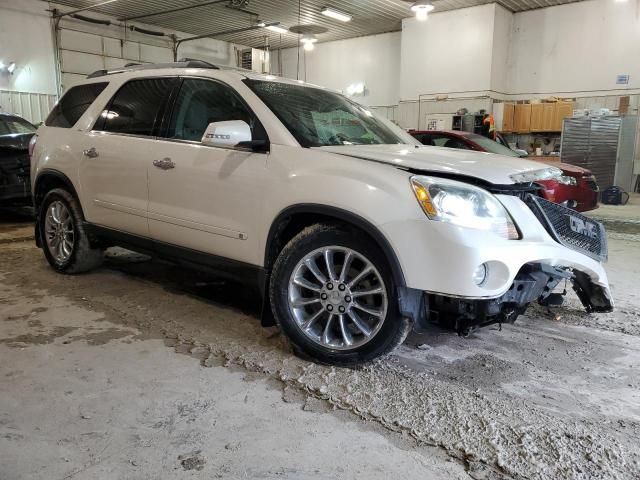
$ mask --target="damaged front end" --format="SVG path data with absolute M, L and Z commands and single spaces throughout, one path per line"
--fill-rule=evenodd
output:
M 557 285 L 563 281 L 571 283 L 574 290 L 583 304 L 587 312 L 610 312 L 613 308 L 613 304 L 601 287 L 593 283 L 587 274 L 569 269 L 554 267 L 544 264 L 526 264 L 518 273 L 513 283 L 507 292 L 498 298 L 476 300 L 450 297 L 432 294 L 425 294 L 425 321 L 434 322 L 452 329 L 461 334 L 467 334 L 474 328 L 492 324 L 513 323 L 517 317 L 525 312 L 529 304 L 535 301 L 544 306 L 558 305 L 562 304 L 566 290 L 562 293 L 553 293 Z
M 402 314 L 414 319 L 414 328 L 418 331 L 424 331 L 429 323 L 436 323 L 455 330 L 461 334 L 467 334 L 474 328 L 492 324 L 513 323 L 527 308 L 529 304 L 536 301 L 543 306 L 562 305 L 566 289 L 561 293 L 553 292 L 561 282 L 570 283 L 587 312 L 609 312 L 613 310 L 613 302 L 607 288 L 600 285 L 586 272 L 561 259 L 553 262 L 531 261 L 522 265 L 506 293 L 496 298 L 479 299 L 405 289 L 400 291 L 400 307 Z M 563 206 L 546 201 L 527 189 L 515 188 L 504 188 L 495 193 L 517 196 L 525 203 L 552 240 L 564 247 L 599 262 L 606 261 L 608 254 L 606 233 L 602 224 Z

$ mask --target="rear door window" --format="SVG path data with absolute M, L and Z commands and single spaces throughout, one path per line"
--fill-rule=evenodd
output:
M 121 87 L 102 113 L 100 118 L 93 129 L 116 133 L 149 136 L 155 135 L 155 128 L 160 122 L 163 110 L 173 91 L 181 81 L 176 77 L 168 77 L 166 78 L 149 78 L 129 81 Z
M 100 82 L 96 83 L 86 84 L 73 87 L 66 92 L 50 113 L 45 122 L 46 126 L 66 128 L 70 128 L 76 123 L 97 97 L 107 86 L 109 82 Z

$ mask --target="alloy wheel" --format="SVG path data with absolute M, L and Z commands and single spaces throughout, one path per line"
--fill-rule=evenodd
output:
M 44 230 L 47 247 L 50 253 L 60 265 L 68 261 L 72 254 L 75 242 L 75 235 L 72 216 L 66 205 L 57 199 L 49 205 L 46 212 Z
M 329 246 L 314 250 L 301 259 L 293 270 L 288 287 L 288 307 L 302 333 L 314 342 L 326 348 L 341 350 L 350 350 L 365 344 L 374 337 L 381 327 L 386 317 L 388 301 L 387 292 L 383 278 L 371 261 L 353 249 L 339 246 Z

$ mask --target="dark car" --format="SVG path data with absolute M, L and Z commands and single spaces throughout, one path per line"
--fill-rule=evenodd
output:
M 544 180 L 537 182 L 544 188 L 543 197 L 552 202 L 560 203 L 581 212 L 592 210 L 598 207 L 598 186 L 595 178 L 591 171 L 572 165 L 553 161 L 555 162 L 545 162 L 562 170 L 562 175 L 556 178 Z M 500 143 L 484 136 L 464 131 L 410 131 L 409 133 L 422 143 L 428 145 L 494 153 L 508 156 L 519 157 L 524 156 L 504 145 L 504 140 Z
M 0 206 L 15 205 L 26 205 L 31 204 L 29 143 L 36 130 L 35 126 L 26 120 L 18 116 L 0 112 Z

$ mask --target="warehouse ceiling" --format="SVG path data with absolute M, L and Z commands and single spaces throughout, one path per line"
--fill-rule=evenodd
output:
M 216 0 L 162 0 L 114 0 L 109 3 L 95 7 L 92 11 L 146 24 L 155 25 L 195 35 L 201 35 L 245 28 L 254 24 L 259 19 L 265 22 L 279 22 L 280 26 L 287 28 L 301 24 L 312 24 L 326 27 L 329 31 L 317 37 L 319 42 L 323 42 L 401 30 L 401 19 L 412 16 L 410 9 L 411 2 L 400 0 L 352 0 L 348 1 L 302 0 L 300 8 L 297 0 Z M 289 33 L 279 34 L 262 29 L 214 36 L 215 38 L 253 47 L 264 47 L 266 35 L 272 49 L 291 47 L 299 44 L 297 35 Z M 498 0 L 497 2 L 511 11 L 516 12 L 575 2 L 581 0 Z M 434 13 L 490 3 L 497 0 L 433 0 Z M 353 16 L 352 21 L 344 23 L 327 17 L 319 12 L 328 6 Z M 82 8 L 101 3 L 106 0 L 56 0 L 56 4 L 76 8 Z

